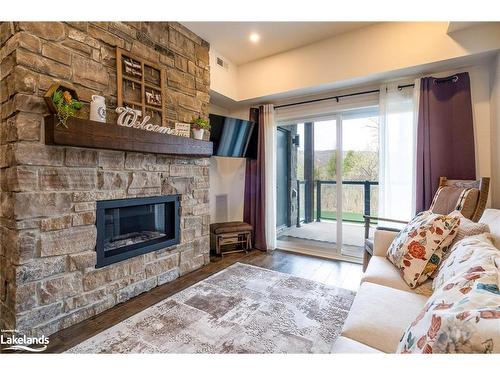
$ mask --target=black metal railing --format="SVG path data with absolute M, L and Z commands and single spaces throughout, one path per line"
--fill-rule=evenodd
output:
M 352 185 L 363 186 L 364 215 L 370 216 L 371 212 L 371 187 L 379 185 L 378 181 L 357 181 L 348 180 L 342 181 L 342 185 Z M 314 180 L 313 182 L 316 187 L 316 220 L 318 223 L 322 219 L 328 219 L 322 215 L 322 202 L 321 195 L 322 191 L 321 189 L 323 185 L 336 185 L 337 181 L 333 180 Z M 306 181 L 302 180 L 297 180 L 297 220 L 296 224 L 298 228 L 303 221 L 300 217 L 300 186 L 306 184 Z M 362 215 L 359 220 L 346 220 L 344 221 L 364 222 Z

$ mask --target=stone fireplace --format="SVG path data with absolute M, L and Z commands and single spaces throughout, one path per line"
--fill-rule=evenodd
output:
M 115 122 L 114 111 L 117 102 L 115 48 L 119 47 L 165 68 L 166 99 L 163 104 L 168 126 L 208 115 L 209 89 L 209 47 L 206 42 L 177 23 L 119 22 L 75 22 L 61 23 L 4 22 L 0 24 L 1 94 L 0 157 L 0 320 L 2 328 L 17 329 L 22 333 L 48 335 L 100 313 L 143 292 L 168 282 L 209 262 L 209 159 L 146 153 L 47 145 L 44 138 L 44 117 L 49 112 L 42 95 L 55 82 L 74 88 L 85 105 L 77 116 L 88 119 L 88 103 L 93 94 L 105 96 L 108 109 L 108 122 Z M 143 227 L 131 228 L 124 217 L 134 212 L 126 205 L 114 210 L 109 202 L 119 203 L 124 199 L 143 200 L 142 208 L 134 213 L 145 221 Z M 137 251 L 131 256 L 116 255 L 126 248 L 134 250 L 139 242 L 146 243 L 147 250 Z M 153 200 L 173 196 L 174 208 L 160 207 Z M 104 232 L 99 233 L 95 224 L 104 226 Z M 98 259 L 99 245 L 103 252 Z

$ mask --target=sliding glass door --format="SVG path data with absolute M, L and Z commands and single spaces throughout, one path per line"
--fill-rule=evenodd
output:
M 291 140 L 288 154 L 278 151 L 278 168 L 287 164 L 279 160 L 288 156 L 291 187 L 289 194 L 291 225 L 277 233 L 281 245 L 287 242 L 299 249 L 309 246 L 320 250 L 324 255 L 343 256 L 358 258 L 362 256 L 364 238 L 363 215 L 377 211 L 378 157 L 378 118 L 377 107 L 368 109 L 341 112 L 320 120 L 301 123 L 283 127 L 289 130 Z

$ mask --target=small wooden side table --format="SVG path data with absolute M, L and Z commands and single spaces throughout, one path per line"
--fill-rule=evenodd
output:
M 251 249 L 252 243 L 252 228 L 249 224 L 242 222 L 226 222 L 224 223 L 215 223 L 210 225 L 210 237 L 211 249 L 218 255 L 222 256 L 225 254 L 237 252 L 246 252 Z

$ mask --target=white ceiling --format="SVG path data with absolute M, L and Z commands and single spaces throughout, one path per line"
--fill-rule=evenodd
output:
M 210 43 L 213 48 L 237 65 L 239 65 L 299 47 L 336 35 L 371 25 L 376 22 L 183 22 L 183 25 Z M 256 43 L 251 43 L 248 36 L 252 33 L 260 34 L 260 41 Z

